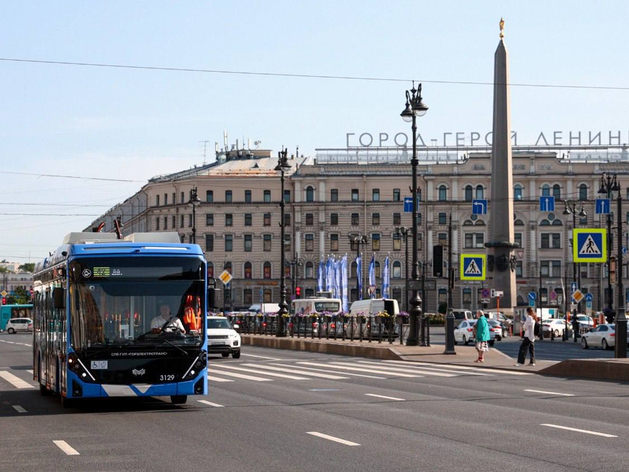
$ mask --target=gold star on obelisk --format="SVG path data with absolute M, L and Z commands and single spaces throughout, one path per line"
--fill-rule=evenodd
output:
M 502 17 L 499 24 L 500 28 L 500 35 L 499 35 L 501 39 L 504 38 L 504 34 L 503 32 L 505 23 L 503 18 Z

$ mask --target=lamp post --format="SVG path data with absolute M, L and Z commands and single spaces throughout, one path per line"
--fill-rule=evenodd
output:
M 412 289 L 414 294 L 410 302 L 411 308 L 409 313 L 410 317 L 409 335 L 407 339 L 407 346 L 415 346 L 420 344 L 418 336 L 420 318 L 422 314 L 422 301 L 419 294 L 419 273 L 418 258 L 417 235 L 418 230 L 417 217 L 418 213 L 417 190 L 417 169 L 418 165 L 417 152 L 417 133 L 416 118 L 424 116 L 429 108 L 423 103 L 421 93 L 422 87 L 421 83 L 416 90 L 413 83 L 412 89 L 406 92 L 406 101 L 405 108 L 401 114 L 404 121 L 412 123 L 412 157 L 411 161 L 412 171 L 412 235 L 413 239 L 412 250 L 412 275 L 413 285 Z M 422 329 L 422 335 L 424 334 L 423 321 L 421 319 Z
M 360 244 L 367 244 L 368 240 L 366 236 L 356 233 L 349 233 L 348 237 L 351 244 L 356 246 L 356 282 L 357 300 L 362 300 L 361 286 L 362 272 L 362 266 L 360 273 L 359 271 L 358 262 L 357 262 L 360 255 Z
M 296 299 L 296 288 L 299 282 L 299 275 L 298 273 L 299 267 L 302 267 L 304 263 L 303 259 L 299 258 L 295 258 L 295 259 L 287 262 L 291 266 L 292 282 L 292 290 Z
M 456 353 L 454 346 L 454 321 L 453 306 L 453 297 L 454 281 L 453 254 L 452 213 L 450 213 L 450 222 L 448 230 L 448 296 L 446 320 L 445 341 L 445 347 L 444 354 L 448 354 L 452 355 Z
M 190 198 L 188 203 L 192 208 L 192 234 L 191 243 L 196 245 L 196 206 L 200 205 L 201 201 L 198 196 L 197 187 L 193 187 L 190 191 Z
M 395 234 L 400 236 L 404 238 L 405 244 L 405 300 L 404 307 L 407 312 L 409 311 L 409 304 L 408 283 L 409 275 L 408 244 L 408 237 L 410 232 L 411 234 L 411 229 L 406 227 L 395 227 Z M 425 276 L 425 266 L 423 272 Z M 422 291 L 423 289 L 423 279 L 422 281 Z M 422 294 L 423 297 L 423 291 Z
M 605 298 L 605 310 L 606 316 L 613 311 L 613 300 L 611 274 L 612 270 L 611 256 L 612 252 L 612 226 L 613 218 L 611 212 L 606 214 L 607 224 L 607 285 L 608 283 L 607 292 Z M 598 193 L 602 195 L 606 195 L 611 201 L 613 198 L 613 192 L 619 191 L 616 175 L 611 176 L 611 175 L 604 173 L 601 177 L 600 187 Z
M 577 211 L 578 202 L 574 201 L 572 202 L 568 201 L 564 201 L 565 205 L 565 208 L 563 212 L 564 215 L 572 215 L 573 221 L 573 231 L 576 227 L 576 221 L 577 213 L 579 217 L 584 217 L 588 215 L 584 208 L 582 201 L 581 206 L 579 211 Z M 578 263 L 574 259 L 574 245 L 576 242 L 573 237 L 572 245 L 573 247 L 573 281 L 580 290 L 581 280 L 581 275 L 579 270 L 578 272 Z M 577 321 L 578 305 L 573 312 L 573 320 L 574 342 L 577 342 L 578 332 L 578 323 Z M 564 337 L 566 340 L 568 335 L 567 330 L 567 314 L 566 316 L 566 322 L 564 328 Z
M 288 307 L 286 299 L 286 295 L 285 258 L 285 203 L 284 190 L 285 172 L 291 169 L 291 165 L 288 163 L 287 156 L 288 151 L 285 149 L 278 153 L 278 163 L 274 170 L 280 172 L 281 189 L 280 194 L 280 206 L 281 214 L 280 219 L 281 237 L 280 250 L 281 256 L 280 265 L 281 269 L 280 288 L 280 299 L 279 310 L 277 314 L 276 337 L 285 337 L 286 335 L 284 328 L 284 316 L 288 314 Z
M 623 228 L 622 221 L 622 203 L 621 188 L 616 175 L 610 176 L 604 173 L 601 179 L 601 186 L 599 193 L 607 194 L 611 200 L 612 192 L 617 192 L 617 272 L 616 279 L 617 301 L 617 307 L 615 315 L 615 335 L 616 339 L 615 348 L 615 358 L 627 358 L 627 321 L 624 304 L 624 290 L 622 278 L 623 272 L 622 255 L 622 232 Z

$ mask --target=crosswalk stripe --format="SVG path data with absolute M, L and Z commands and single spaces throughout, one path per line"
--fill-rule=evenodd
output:
M 34 389 L 35 387 L 25 381 L 14 375 L 6 371 L 0 371 L 0 376 L 10 383 L 15 387 L 19 389 Z
M 371 366 L 376 369 L 385 371 L 390 370 L 407 373 L 417 373 L 439 377 L 448 377 L 446 378 L 455 377 L 462 375 L 455 373 L 445 373 L 441 372 L 422 369 L 409 368 L 405 368 L 401 366 L 394 366 L 384 365 L 376 363 L 364 361 L 359 361 L 359 365 L 366 365 Z M 352 363 L 347 365 L 353 365 Z
M 288 369 L 266 365 L 246 364 L 242 364 L 248 366 L 255 366 L 264 370 L 273 370 L 275 371 L 292 373 L 304 375 L 310 375 L 308 376 L 323 378 L 331 380 L 337 380 L 348 379 L 348 377 L 344 377 L 336 375 L 333 375 L 318 373 L 311 372 L 300 369 L 296 369 L 292 368 Z M 258 373 L 263 373 L 262 371 Z
M 222 408 L 225 406 L 220 404 L 210 402 L 206 400 L 198 400 L 198 402 L 209 406 L 218 408 Z
M 12 405 L 15 410 L 20 413 L 26 413 L 26 411 L 22 406 L 18 405 Z
M 444 369 L 467 371 L 473 371 L 487 373 L 488 371 L 492 374 L 517 375 L 524 376 L 529 375 L 533 375 L 535 374 L 524 372 L 517 372 L 508 370 L 492 369 L 487 369 L 463 366 L 458 366 L 424 362 L 419 362 L 415 365 L 422 366 L 429 366 L 438 367 Z M 386 360 L 382 362 L 389 363 L 402 364 L 406 365 L 410 362 L 406 361 Z
M 304 375 L 311 375 L 312 371 L 333 374 L 337 373 L 336 371 L 328 370 L 324 369 L 312 368 L 301 366 L 300 369 L 305 369 Z M 380 377 L 372 375 L 362 374 L 347 372 L 343 372 L 343 375 L 366 378 L 375 379 L 381 379 L 383 380 L 387 377 Z M 282 364 L 278 364 L 276 363 L 272 365 L 287 367 L 291 367 L 293 366 Z
M 494 375 L 487 370 L 486 368 L 483 373 L 474 371 L 451 369 L 450 366 L 444 366 L 440 367 L 429 365 L 431 366 L 425 366 L 424 363 L 405 362 L 403 361 L 399 364 L 392 364 L 386 361 L 382 361 L 387 363 L 381 365 L 387 365 L 389 366 L 394 365 L 405 368 L 415 370 L 415 369 L 428 372 L 444 372 L 456 375 L 483 376 L 490 376 Z M 358 361 L 361 362 L 367 362 L 365 361 Z
M 289 379 L 296 380 L 311 380 L 304 377 L 300 377 L 289 375 L 272 372 L 265 372 L 262 374 L 276 377 Z M 226 366 L 224 365 L 220 368 L 236 370 L 245 372 L 262 373 L 257 370 L 253 369 L 242 368 L 233 366 Z
M 268 382 L 273 380 L 271 379 L 270 379 L 259 377 L 242 374 L 234 373 L 236 372 L 226 372 L 222 371 L 218 373 L 220 374 L 218 375 L 223 375 L 225 376 L 238 378 L 255 381 L 260 382 Z
M 305 362 L 298 362 L 298 364 L 329 367 L 344 370 L 348 370 L 352 371 L 373 373 L 386 374 L 390 376 L 400 377 L 405 378 L 409 378 L 424 377 L 421 375 L 415 375 L 397 372 L 372 369 L 350 366 L 346 366 L 341 363 L 334 363 L 328 364 Z
M 233 380 L 229 379 L 224 379 L 217 377 L 212 376 L 208 376 L 208 380 L 211 382 L 219 382 L 217 383 L 226 382 L 233 382 Z
M 367 393 L 366 396 L 391 400 L 398 401 L 405 401 L 405 399 L 394 397 L 386 396 L 375 394 L 371 394 Z
M 33 370 L 32 369 L 29 369 L 25 371 L 29 373 L 32 374 L 33 374 Z

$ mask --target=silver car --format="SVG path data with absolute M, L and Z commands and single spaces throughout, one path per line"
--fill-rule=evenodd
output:
M 17 332 L 28 332 L 33 330 L 33 321 L 28 318 L 14 318 L 7 321 L 6 327 L 6 331 L 10 334 L 14 334 Z
M 454 343 L 457 344 L 460 342 L 467 345 L 471 342 L 474 343 L 474 326 L 477 320 L 465 320 L 460 323 L 454 330 Z M 488 343 L 491 346 L 493 346 L 496 338 L 496 333 L 492 330 L 490 324 L 490 339 Z

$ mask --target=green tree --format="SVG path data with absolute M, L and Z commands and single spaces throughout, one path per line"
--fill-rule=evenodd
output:
M 15 289 L 15 295 L 9 298 L 13 299 L 13 303 L 20 304 L 28 304 L 32 301 L 31 300 L 30 292 L 26 291 L 23 287 L 19 287 Z
M 18 269 L 20 271 L 31 273 L 34 271 L 35 263 L 26 263 L 19 266 Z

